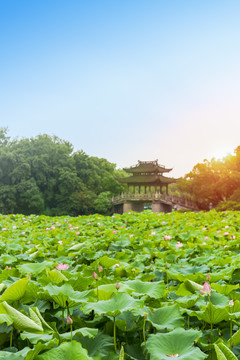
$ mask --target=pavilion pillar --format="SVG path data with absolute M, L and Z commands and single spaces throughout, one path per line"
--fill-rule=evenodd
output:
M 129 195 L 129 184 L 127 184 L 127 191 Z
M 146 195 L 147 186 L 145 184 L 145 191 L 144 189 Z
M 155 183 L 155 195 L 157 192 L 157 185 Z
M 133 185 L 133 194 L 135 194 L 135 185 Z
M 160 185 L 160 193 L 163 194 L 162 185 Z
M 168 195 L 168 184 L 166 184 L 166 195 Z

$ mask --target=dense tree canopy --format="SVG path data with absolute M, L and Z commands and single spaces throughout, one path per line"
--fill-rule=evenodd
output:
M 68 214 L 73 216 L 92 213 L 97 211 L 104 214 L 109 213 L 111 205 L 110 200 L 111 196 L 117 194 L 123 190 L 123 186 L 117 182 L 115 178 L 119 175 L 119 170 L 116 170 L 116 165 L 109 162 L 107 160 L 89 156 L 82 151 L 73 152 L 73 147 L 69 142 L 62 140 L 55 136 L 43 135 L 28 139 L 12 140 L 7 136 L 7 129 L 3 128 L 0 131 L 0 212 L 5 214 L 12 213 L 21 213 L 26 214 L 35 213 L 40 214 L 59 215 Z
M 240 145 L 235 150 L 233 155 L 229 155 L 221 160 L 211 159 L 211 161 L 206 160 L 202 163 L 195 165 L 192 171 L 183 178 L 178 181 L 178 189 L 184 193 L 190 194 L 194 200 L 198 203 L 200 209 L 209 209 L 209 204 L 220 209 L 235 208 L 235 209 L 239 207 L 240 199 Z

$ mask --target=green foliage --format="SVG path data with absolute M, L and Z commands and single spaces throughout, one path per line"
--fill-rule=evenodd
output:
M 63 215 L 68 214 L 74 216 L 94 213 L 109 214 L 111 208 L 110 199 L 112 196 L 121 192 L 124 186 L 118 183 L 116 179 L 117 171 L 115 165 L 110 163 L 106 160 L 88 156 L 83 151 L 73 152 L 73 147 L 69 142 L 62 140 L 55 136 L 41 135 L 29 139 L 11 140 L 7 135 L 7 129 L 0 127 L 0 212 L 5 214 L 14 213 L 32 214 Z
M 235 155 L 229 155 L 221 160 L 217 160 L 214 158 L 209 161 L 205 159 L 203 163 L 199 163 L 195 165 L 191 172 L 177 182 L 177 189 L 185 195 L 191 196 L 193 200 L 197 202 L 200 209 L 208 210 L 211 203 L 214 208 L 217 206 L 218 211 L 227 210 L 233 208 L 238 210 L 239 208 L 240 197 L 239 193 L 240 181 L 240 146 L 235 149 Z M 231 205 L 230 201 L 234 201 Z
M 240 275 L 239 240 L 240 216 L 238 211 L 212 212 L 159 214 L 149 212 L 124 214 L 105 217 L 98 214 L 94 215 L 74 217 L 67 216 L 59 217 L 11 215 L 0 215 L 0 259 L 2 265 L 0 269 L 0 358 L 27 360 L 69 359 L 116 360 L 122 359 L 147 360 L 176 358 L 188 360 L 197 359 L 235 359 L 239 356 L 240 333 L 240 298 L 239 283 Z M 179 241 L 183 246 L 178 249 Z

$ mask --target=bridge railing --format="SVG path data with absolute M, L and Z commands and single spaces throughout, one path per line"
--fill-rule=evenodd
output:
M 153 193 L 141 194 L 137 193 L 133 194 L 129 193 L 123 193 L 119 195 L 112 198 L 112 203 L 115 205 L 119 204 L 125 201 L 144 201 L 146 202 L 159 201 L 159 200 L 172 205 L 178 205 L 189 208 L 196 209 L 198 208 L 196 203 L 193 201 L 189 199 L 179 196 L 181 197 L 174 195 L 169 195 L 158 193 Z

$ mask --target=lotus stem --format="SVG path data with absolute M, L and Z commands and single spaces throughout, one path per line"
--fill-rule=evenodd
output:
M 62 309 L 62 327 L 64 330 L 64 309 Z
M 72 324 L 70 324 L 71 337 L 71 342 L 72 340 Z
M 114 344 L 115 354 L 117 352 L 117 348 L 116 335 L 116 327 L 115 316 L 114 318 Z
M 10 334 L 10 349 L 12 347 L 12 343 L 13 333 L 13 326 Z
M 146 352 L 147 350 L 146 335 L 145 333 L 146 331 L 146 319 L 144 316 L 143 329 L 143 336 Z
M 190 318 L 188 314 L 187 323 L 187 327 L 189 328 L 190 327 L 189 322 L 189 318 Z
M 232 318 L 230 321 L 230 349 L 232 349 L 232 328 L 233 330 L 232 322 Z

